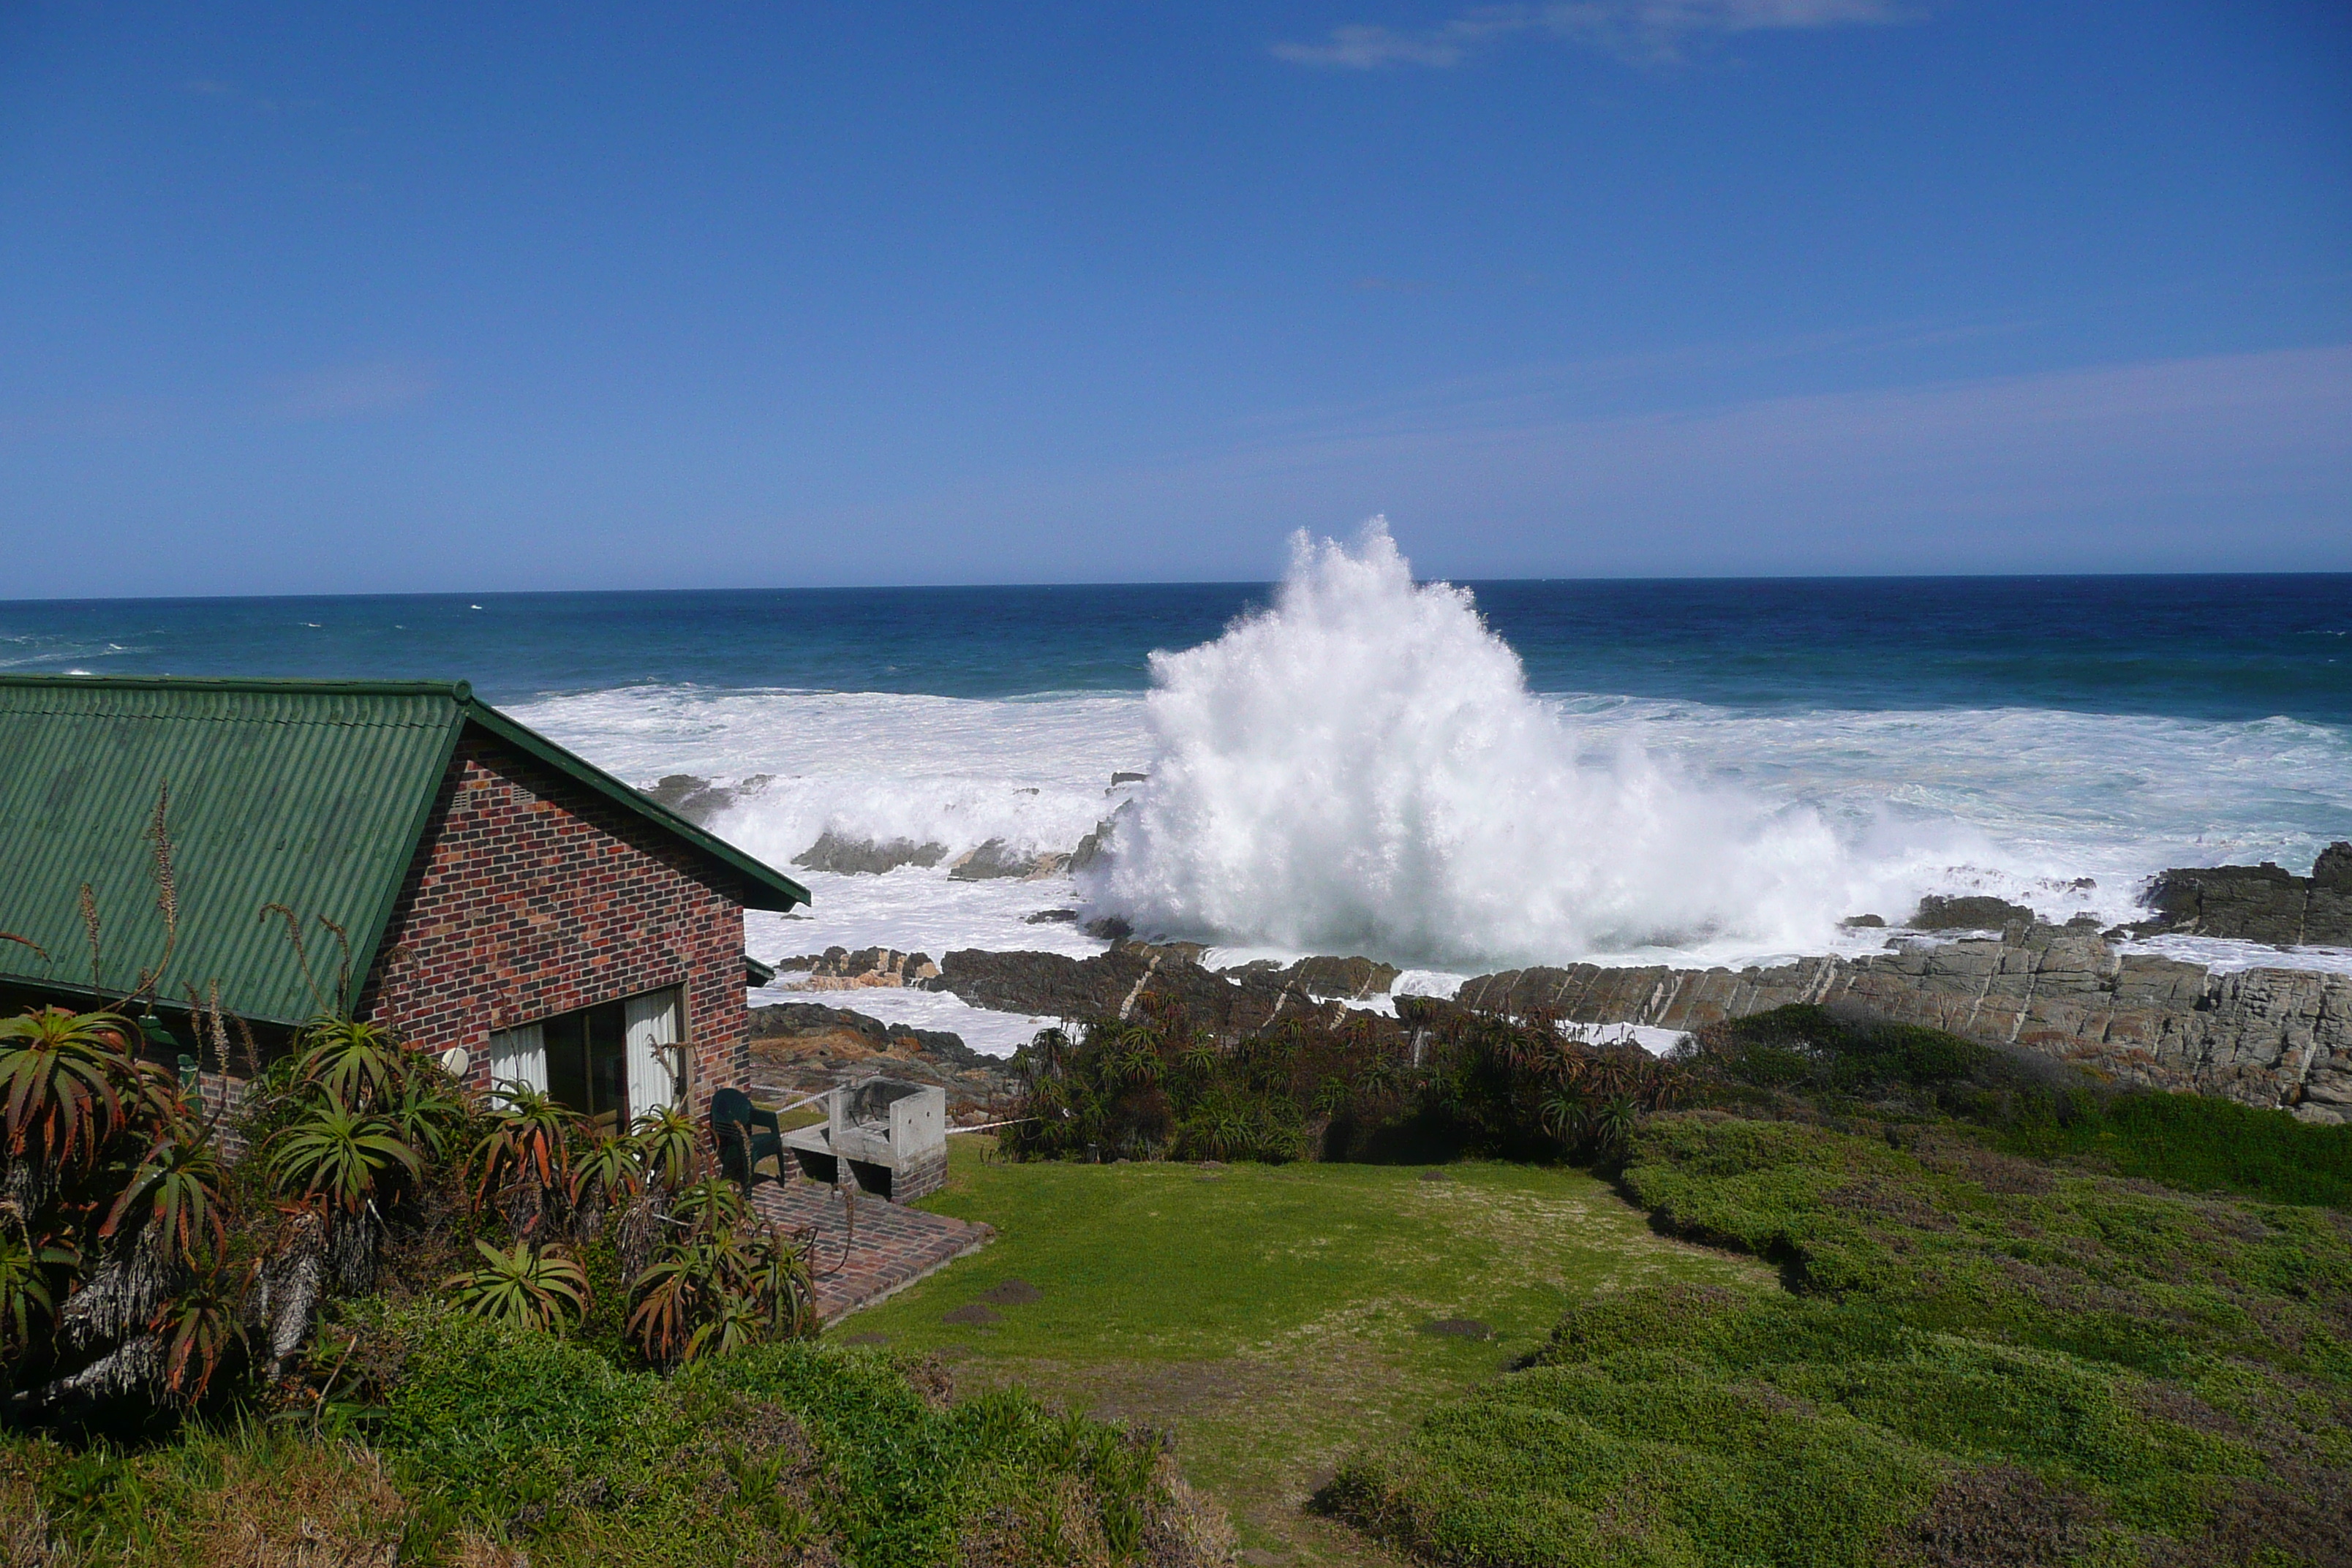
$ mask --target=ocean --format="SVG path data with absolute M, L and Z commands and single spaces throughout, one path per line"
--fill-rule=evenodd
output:
M 1281 583 L 0 603 L 0 668 L 99 673 L 455 679 L 622 777 L 642 784 L 684 773 L 737 789 L 713 830 L 785 868 L 820 837 L 940 844 L 941 862 L 860 877 L 803 871 L 815 903 L 790 918 L 754 915 L 748 940 L 763 959 L 842 947 L 1101 949 L 1079 921 L 1116 914 L 1142 933 L 1208 942 L 1213 962 L 1357 952 L 1406 966 L 1408 989 L 1444 990 L 1464 973 L 1538 961 L 1742 963 L 1877 945 L 1838 921 L 1864 912 L 1898 921 L 1927 892 L 1994 892 L 2055 918 L 2130 919 L 2146 878 L 2167 866 L 2271 860 L 2302 872 L 2328 841 L 2352 837 L 2352 577 L 2338 575 L 1424 583 L 1377 530 L 1350 543 L 1302 544 Z M 1065 850 L 1114 818 L 1111 855 L 1077 877 L 955 880 L 949 863 L 992 839 L 1017 856 Z M 1008 1049 L 1035 1024 L 915 994 L 890 996 L 892 1020 L 957 1028 L 982 1049 Z M 2210 960 L 2352 966 L 2352 955 L 2188 946 Z

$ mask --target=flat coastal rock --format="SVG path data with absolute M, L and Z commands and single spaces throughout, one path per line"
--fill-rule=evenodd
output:
M 1989 896 L 1941 897 L 1932 896 L 1923 899 L 1908 923 L 1912 930 L 1933 931 L 2000 931 L 2015 921 L 2031 925 L 2037 917 L 2030 908 Z
M 1388 992 L 1399 971 L 1363 958 L 1311 958 L 1286 967 L 1265 963 L 1217 973 L 1200 964 L 1201 945 L 1120 941 L 1108 952 L 1083 959 L 1046 952 L 956 950 L 947 953 L 928 989 L 950 992 L 973 1006 L 1075 1019 L 1129 1016 L 1145 996 L 1176 1000 L 1209 1026 L 1230 1033 L 1255 1029 L 1287 1011 L 1321 1008 Z
M 854 950 L 835 946 L 817 955 L 803 955 L 778 961 L 775 967 L 779 973 L 798 973 L 809 976 L 801 987 L 811 990 L 840 990 L 915 986 L 938 975 L 939 970 L 925 954 L 877 947 Z
M 974 881 L 1007 879 L 1034 879 L 1055 874 L 1070 865 L 1071 855 L 1061 852 L 1026 852 L 1012 849 L 1004 839 L 992 838 L 951 864 L 949 875 L 951 880 Z
M 1644 1025 L 1686 1031 L 1790 1004 L 1858 1003 L 1886 1018 L 2026 1047 L 2135 1084 L 2224 1096 L 2251 1105 L 2292 1108 L 2311 1121 L 2352 1119 L 2352 974 L 2264 969 L 2217 974 L 2198 964 L 2147 954 L 2124 955 L 2095 931 L 2035 923 L 1999 939 L 1912 944 L 1900 952 L 1742 969 L 1605 968 L 1591 964 L 1507 971 L 1466 982 L 1455 1005 L 1519 1014 L 1540 1008 L 1573 1023 Z

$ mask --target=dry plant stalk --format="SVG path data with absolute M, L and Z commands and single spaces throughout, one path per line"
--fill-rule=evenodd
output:
M 157 907 L 164 924 L 163 952 L 152 970 L 142 969 L 131 995 L 123 999 L 123 1006 L 142 994 L 148 994 L 161 983 L 175 951 L 179 909 L 175 874 L 167 826 L 169 788 L 167 781 L 159 787 L 158 799 L 145 837 L 151 844 L 151 870 L 157 883 Z
M 11 942 L 28 948 L 39 955 L 45 964 L 53 963 L 51 956 L 42 945 L 33 940 L 10 931 L 0 931 L 0 941 Z
M 352 958 L 351 946 L 345 928 L 322 914 L 316 917 L 319 923 L 333 935 L 337 942 L 341 953 L 335 995 L 339 1007 L 352 1004 L 350 987 Z
M 284 903 L 272 902 L 262 905 L 258 917 L 265 921 L 274 913 L 284 921 L 289 941 L 294 951 L 300 973 L 318 1010 L 322 1013 L 327 1010 L 323 997 L 319 990 L 308 957 L 298 918 L 293 910 Z
M 79 902 L 79 914 L 84 925 L 91 957 L 92 989 L 102 989 L 101 936 L 99 910 L 93 889 L 89 882 L 80 885 Z

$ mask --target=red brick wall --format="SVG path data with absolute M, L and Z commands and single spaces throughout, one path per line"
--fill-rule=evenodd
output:
M 692 1109 L 700 1116 L 714 1088 L 740 1082 L 749 1065 L 740 904 L 705 880 L 710 864 L 639 818 L 492 736 L 468 729 L 440 789 L 435 817 L 406 880 L 359 1012 L 436 1051 L 458 1044 L 473 1055 L 468 1081 L 488 1087 L 488 1033 L 667 985 L 682 986 Z

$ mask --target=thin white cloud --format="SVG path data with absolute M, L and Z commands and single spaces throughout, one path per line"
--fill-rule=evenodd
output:
M 1546 411 L 1537 390 L 1340 417 L 1173 462 L 990 480 L 844 513 L 832 527 L 906 528 L 910 518 L 959 520 L 929 560 L 939 574 L 1057 573 L 1060 580 L 1215 578 L 1279 531 L 1304 523 L 1332 528 L 1380 510 L 1434 541 L 1424 552 L 1431 572 L 1506 576 L 2352 570 L 2352 344 L 1672 407 L 1621 415 Z M 1054 542 L 1015 560 L 1028 530 Z
M 1460 64 L 1483 44 L 1512 37 L 1543 37 L 1599 47 L 1631 59 L 1656 62 L 1677 60 L 1694 42 L 1769 31 L 1799 31 L 1857 26 L 1880 26 L 1916 20 L 1921 13 L 1903 0 L 1554 0 L 1551 4 L 1483 6 L 1426 29 L 1402 31 L 1376 24 L 1338 26 L 1320 43 L 1278 42 L 1270 47 L 1276 58 L 1328 68 L 1368 70 L 1400 65 L 1444 68 Z
M 384 360 L 334 367 L 289 379 L 268 411 L 278 418 L 295 422 L 362 416 L 384 412 L 421 401 L 435 391 L 437 382 L 431 366 L 411 360 Z
M 1277 58 L 1296 63 L 1328 68 L 1371 69 L 1391 65 L 1414 65 L 1440 68 L 1459 64 L 1465 55 L 1464 42 L 1443 28 L 1419 36 L 1402 34 L 1381 26 L 1360 25 L 1336 27 L 1322 44 L 1276 43 L 1270 51 Z

